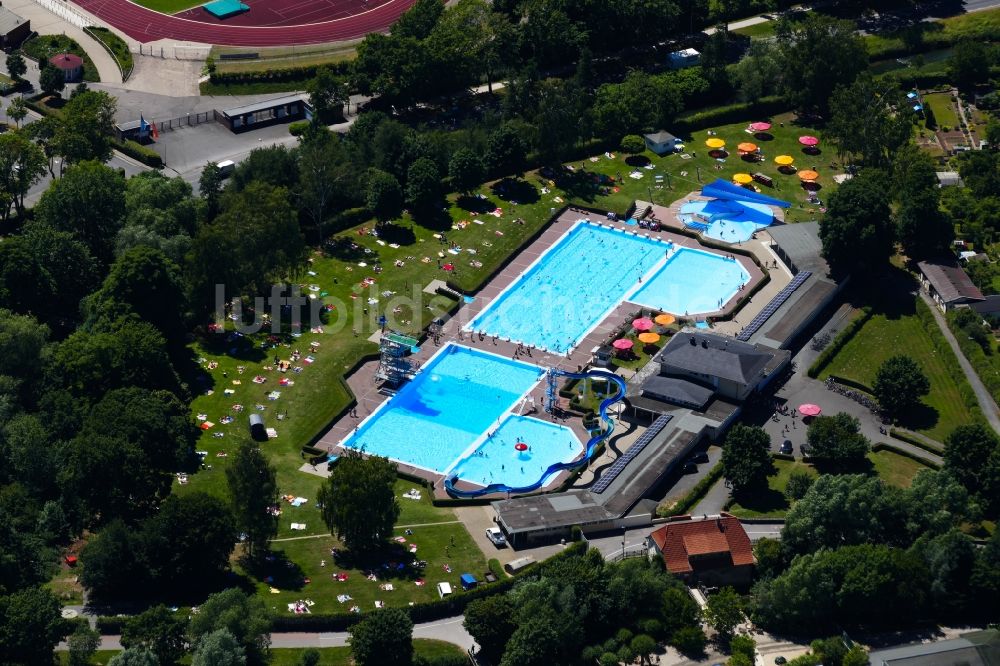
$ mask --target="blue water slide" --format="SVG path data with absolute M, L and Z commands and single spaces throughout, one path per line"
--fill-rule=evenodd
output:
M 756 192 L 734 184 L 722 179 L 717 179 L 711 183 L 704 185 L 702 189 L 702 195 L 724 200 L 739 201 L 748 201 L 777 207 L 788 208 L 791 204 L 785 201 Z
M 458 479 L 457 475 L 445 479 L 444 484 L 446 490 L 450 495 L 460 498 L 473 498 L 491 494 L 513 493 L 518 494 L 532 492 L 540 488 L 548 476 L 555 472 L 576 470 L 587 465 L 601 442 L 611 435 L 615 427 L 613 419 L 607 413 L 608 408 L 615 403 L 623 400 L 626 392 L 626 385 L 623 379 L 614 373 L 602 370 L 594 370 L 582 373 L 577 373 L 554 369 L 549 369 L 549 381 L 553 381 L 557 376 L 572 379 L 602 379 L 609 380 L 617 386 L 617 392 L 601 401 L 599 408 L 599 414 L 603 425 L 600 431 L 587 442 L 584 455 L 581 459 L 566 463 L 556 463 L 548 467 L 536 482 L 520 487 L 511 487 L 505 484 L 495 483 L 482 488 L 471 490 L 460 490 L 454 486 Z

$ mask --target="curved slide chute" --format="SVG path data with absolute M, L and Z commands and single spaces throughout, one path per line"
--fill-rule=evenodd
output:
M 601 379 L 609 381 L 617 386 L 617 392 L 601 401 L 599 408 L 599 414 L 603 424 L 602 429 L 587 442 L 584 455 L 581 459 L 566 463 L 556 463 L 548 467 L 536 482 L 522 487 L 511 487 L 505 484 L 497 483 L 473 490 L 461 490 L 454 487 L 459 477 L 453 476 L 445 479 L 444 484 L 446 491 L 451 495 L 458 498 L 473 498 L 491 494 L 516 493 L 526 493 L 535 491 L 542 486 L 546 478 L 556 472 L 579 469 L 589 463 L 598 445 L 612 434 L 615 426 L 613 420 L 607 413 L 608 408 L 615 403 L 623 400 L 626 392 L 626 385 L 623 379 L 614 373 L 602 370 L 594 370 L 581 373 L 577 373 L 554 369 L 548 369 L 548 382 L 554 382 L 556 377 L 563 377 L 571 379 Z

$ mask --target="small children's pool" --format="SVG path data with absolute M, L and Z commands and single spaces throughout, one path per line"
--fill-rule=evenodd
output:
M 741 201 L 707 200 L 709 201 L 690 201 L 681 206 L 679 219 L 686 226 L 698 229 L 704 236 L 729 243 L 738 243 L 750 240 L 755 232 L 768 226 L 773 222 L 773 213 L 767 205 Z
M 458 463 L 449 473 L 467 482 L 483 485 L 494 483 L 503 483 L 511 487 L 525 487 L 537 482 L 551 465 L 558 462 L 571 462 L 584 452 L 584 447 L 572 430 L 566 427 L 529 417 L 512 414 L 503 421 L 499 428 L 483 441 L 471 455 Z

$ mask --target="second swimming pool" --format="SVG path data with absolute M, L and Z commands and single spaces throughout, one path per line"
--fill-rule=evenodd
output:
M 584 448 L 569 428 L 510 413 L 543 376 L 543 370 L 537 366 L 459 345 L 447 344 L 394 396 L 383 404 L 343 441 L 341 445 L 438 473 L 444 473 L 458 463 L 453 473 L 465 480 L 484 485 L 495 481 L 517 486 L 538 480 L 542 471 L 554 463 L 572 461 Z M 518 441 L 525 442 L 530 450 L 519 451 L 514 447 Z
M 720 301 L 728 300 L 749 277 L 737 263 L 708 252 L 675 246 L 671 243 L 579 221 L 467 325 L 465 329 L 516 341 L 562 355 L 576 345 L 621 302 L 627 300 L 681 315 L 716 311 Z M 647 294 L 638 301 L 633 295 Z

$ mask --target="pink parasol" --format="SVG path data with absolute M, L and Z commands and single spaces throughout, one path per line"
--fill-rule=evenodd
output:
M 446 271 L 453 271 L 455 267 L 454 266 L 453 264 L 449 263 L 442 265 L 442 268 Z
M 654 327 L 654 323 L 651 319 L 644 317 L 633 320 L 632 325 L 636 330 L 641 331 L 648 331 Z
M 528 447 L 524 442 L 523 442 L 518 441 L 515 445 L 515 449 L 520 452 L 526 451 Z
M 750 124 L 750 129 L 755 132 L 764 132 L 771 129 L 772 126 L 771 123 L 765 122 L 755 122 Z
M 633 340 L 623 338 L 613 341 L 612 345 L 615 349 L 622 350 L 627 350 L 632 348 L 634 344 Z
M 812 404 L 806 403 L 808 404 L 803 404 L 798 407 L 798 411 L 804 416 L 817 416 L 821 414 L 822 410 L 818 405 Z
M 813 136 L 807 135 L 805 136 L 801 136 L 798 140 L 801 145 L 808 146 L 815 146 L 819 143 L 819 139 Z

